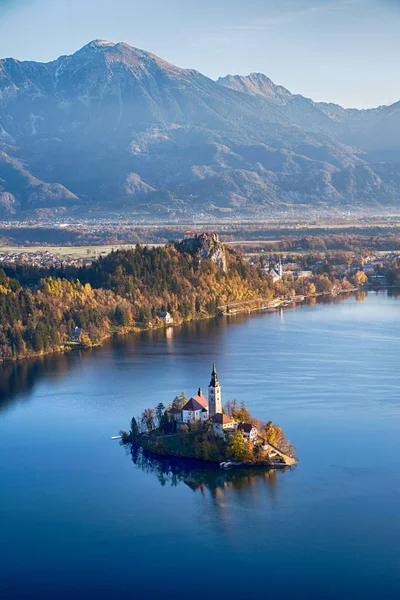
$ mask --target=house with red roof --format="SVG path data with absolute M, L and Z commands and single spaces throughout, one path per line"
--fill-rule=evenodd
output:
M 224 438 L 226 433 L 236 431 L 237 425 L 233 418 L 226 414 L 220 413 L 216 413 L 212 418 L 212 426 L 213 432 L 217 435 Z
M 182 408 L 182 423 L 187 424 L 199 420 L 204 422 L 208 420 L 208 403 L 207 399 L 203 395 L 200 387 L 197 395 L 191 397 L 188 401 Z

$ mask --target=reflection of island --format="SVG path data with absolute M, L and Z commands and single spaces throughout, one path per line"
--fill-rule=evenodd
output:
M 263 482 L 273 496 L 278 482 L 278 478 L 291 467 L 277 471 L 261 469 L 243 469 L 223 470 L 214 465 L 210 465 L 199 461 L 183 459 L 172 457 L 160 457 L 148 452 L 137 446 L 131 446 L 130 451 L 133 462 L 142 472 L 154 474 L 162 486 L 169 485 L 174 487 L 180 484 L 185 484 L 193 490 L 203 492 L 207 489 L 212 495 L 221 496 L 221 491 L 233 488 L 239 492 L 247 490 L 259 482 Z

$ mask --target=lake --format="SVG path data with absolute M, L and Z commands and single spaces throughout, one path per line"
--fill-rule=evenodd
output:
M 116 339 L 97 349 L 0 366 L 0 598 L 78 599 L 87 598 L 230 598 L 398 598 L 400 593 L 400 384 L 400 297 L 394 294 L 369 292 L 269 314 L 228 317 Z M 227 472 L 202 467 L 183 473 L 176 465 L 132 456 L 110 437 L 129 427 L 131 417 L 146 407 L 167 402 L 182 391 L 192 396 L 200 385 L 206 391 L 215 359 L 224 399 L 245 400 L 254 416 L 278 423 L 297 448 L 298 466 L 285 472 Z

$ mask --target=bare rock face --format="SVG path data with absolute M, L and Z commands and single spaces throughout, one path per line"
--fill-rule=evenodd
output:
M 0 217 L 4 218 L 5 217 L 15 215 L 19 207 L 19 203 L 13 195 L 13 194 L 7 192 L 1 191 L 0 187 Z
M 178 250 L 189 253 L 194 256 L 198 252 L 201 259 L 211 259 L 216 264 L 225 272 L 227 267 L 226 262 L 226 258 L 224 244 L 220 242 L 217 234 L 207 233 L 202 233 L 186 232 L 183 240 L 177 244 Z

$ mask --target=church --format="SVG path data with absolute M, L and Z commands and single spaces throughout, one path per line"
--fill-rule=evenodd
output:
M 201 388 L 199 388 L 196 396 L 192 396 L 181 409 L 173 407 L 167 411 L 169 422 L 175 422 L 175 427 L 180 428 L 195 422 L 205 422 L 212 419 L 212 426 L 215 434 L 223 437 L 227 433 L 233 433 L 237 428 L 237 424 L 232 418 L 227 415 L 223 414 L 222 405 L 222 397 L 221 386 L 218 379 L 217 370 L 214 362 L 210 383 L 208 387 L 208 400 L 203 394 Z
M 212 418 L 217 414 L 222 414 L 222 404 L 221 387 L 218 380 L 215 363 L 214 362 L 210 383 L 208 389 L 208 401 L 204 396 L 200 387 L 197 395 L 190 398 L 190 400 L 181 408 L 182 418 L 182 423 L 188 424 L 189 423 L 198 420 L 206 421 L 210 418 Z
M 214 362 L 208 389 L 208 399 L 204 396 L 200 387 L 196 395 L 192 396 L 184 405 L 183 408 L 171 407 L 167 412 L 169 422 L 174 424 L 174 429 L 178 429 L 196 422 L 204 423 L 210 420 L 212 423 L 212 428 L 215 435 L 226 438 L 226 434 L 231 434 L 238 430 L 243 430 L 244 437 L 246 437 L 252 441 L 257 437 L 257 429 L 250 424 L 238 424 L 232 417 L 223 413 L 221 384 L 219 382 L 215 364 Z M 249 426 L 249 431 L 243 429 L 244 425 Z
M 215 363 L 214 362 L 210 383 L 208 387 L 208 400 L 203 394 L 201 388 L 198 389 L 197 395 L 192 396 L 181 409 L 174 407 L 167 411 L 170 421 L 174 421 L 179 425 L 189 424 L 196 421 L 200 421 L 204 422 L 218 415 L 222 415 L 223 411 L 222 406 L 222 401 L 221 386 L 218 379 Z

